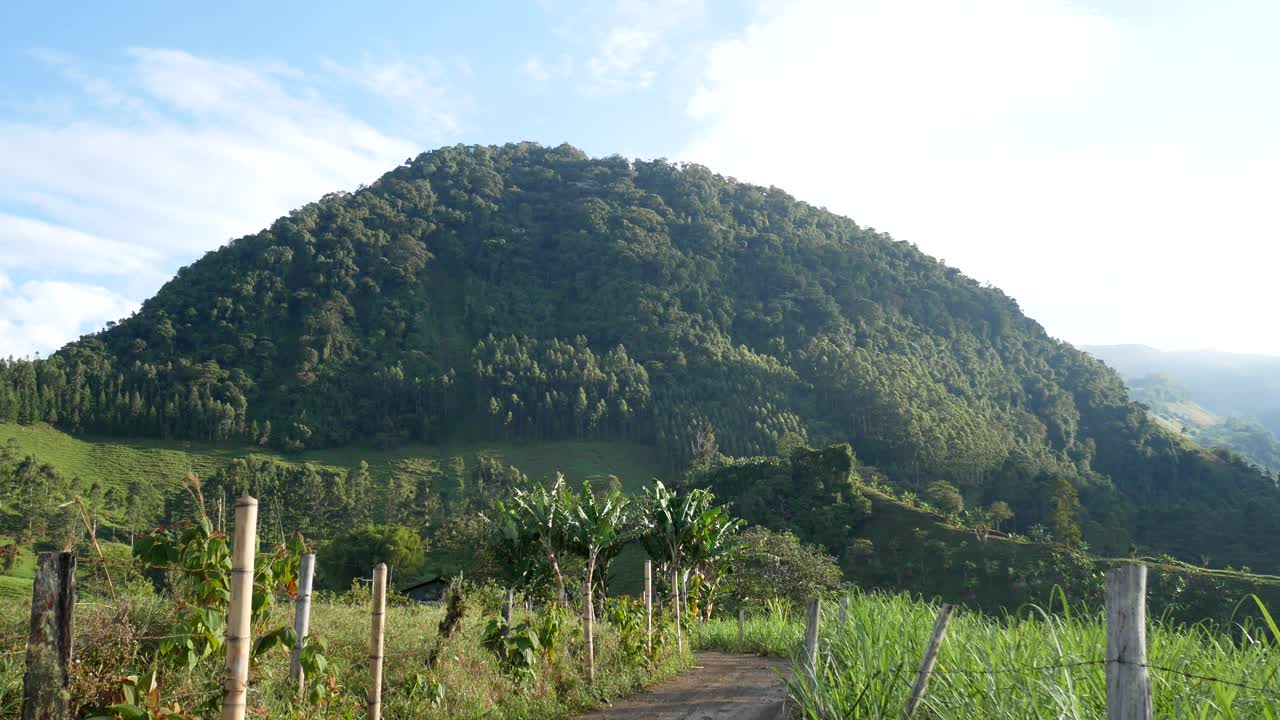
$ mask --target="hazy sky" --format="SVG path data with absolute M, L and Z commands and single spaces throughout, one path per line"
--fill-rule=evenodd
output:
M 419 152 L 452 143 L 570 142 L 591 153 L 692 160 L 734 177 L 772 185 L 897 237 L 1009 293 L 1054 335 L 1078 344 L 1136 342 L 1164 348 L 1200 348 L 1280 354 L 1274 314 L 1280 300 L 1280 91 L 1280 1 L 1124 2 L 837 0 L 764 1 L 622 0 L 589 4 L 546 0 L 528 3 L 250 3 L 25 3 L 8 8 L 0 36 L 0 355 L 43 353 L 132 311 L 180 266 L 326 192 L 353 189 Z

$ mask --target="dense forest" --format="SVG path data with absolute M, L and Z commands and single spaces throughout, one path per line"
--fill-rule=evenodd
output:
M 1105 552 L 1122 552 L 1132 543 L 1188 557 L 1280 570 L 1269 548 L 1280 533 L 1280 499 L 1273 480 L 1238 458 L 1209 453 L 1162 427 L 1130 399 L 1120 377 L 1098 360 L 1050 337 L 1010 298 L 886 235 L 793 199 L 781 190 L 739 183 L 695 165 L 589 157 L 575 148 L 522 145 L 451 147 L 423 154 L 355 192 L 331 194 L 185 267 L 133 316 L 38 360 L 10 360 L 0 365 L 0 421 L 48 422 L 70 432 L 257 444 L 285 449 L 473 437 L 513 440 L 612 438 L 653 445 L 675 469 L 688 463 L 700 432 L 712 427 L 726 456 L 772 455 L 786 436 L 817 446 L 843 441 L 901 488 L 921 490 L 939 479 L 953 484 L 973 504 L 1007 501 L 1020 528 L 1047 522 L 1062 482 L 1079 491 L 1084 539 Z

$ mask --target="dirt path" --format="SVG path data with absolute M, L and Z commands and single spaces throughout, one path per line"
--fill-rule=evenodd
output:
M 657 720 L 779 720 L 784 719 L 786 690 L 777 673 L 789 671 L 790 663 L 780 659 L 707 652 L 699 654 L 696 669 L 629 699 L 618 702 L 607 708 L 582 716 L 578 720 L 636 720 L 643 718 Z

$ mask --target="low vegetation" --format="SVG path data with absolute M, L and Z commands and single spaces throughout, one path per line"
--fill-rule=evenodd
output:
M 581 629 L 575 617 L 550 605 L 530 614 L 519 603 L 512 624 L 537 628 L 542 635 L 527 672 L 517 673 L 485 643 L 486 625 L 499 615 L 502 591 L 489 587 L 468 589 L 465 614 L 455 635 L 436 650 L 436 639 L 446 608 L 395 600 L 387 611 L 386 659 L 384 669 L 384 716 L 391 718 L 565 718 L 676 674 L 691 665 L 690 655 L 676 653 L 674 641 L 663 642 L 652 658 L 628 652 L 636 641 L 606 618 L 596 625 L 597 682 L 587 682 Z M 152 718 L 210 717 L 220 699 L 221 653 L 201 660 L 190 670 L 177 659 L 159 660 L 161 636 L 169 635 L 180 618 L 170 599 L 141 591 L 118 602 L 100 601 L 78 607 L 75 643 L 77 659 L 71 685 L 75 717 L 87 717 L 125 699 L 130 676 L 157 675 L 157 695 L 142 704 Z M 326 664 L 313 680 L 323 691 L 299 700 L 288 678 L 289 655 L 278 647 L 256 658 L 250 681 L 250 715 L 276 718 L 339 719 L 362 717 L 368 677 L 369 595 L 365 592 L 318 596 L 312 607 L 312 643 L 323 643 Z M 22 642 L 28 597 L 0 605 L 0 640 L 0 718 L 18 717 L 23 669 Z M 288 625 L 293 618 L 291 604 L 281 603 L 262 621 L 269 627 Z

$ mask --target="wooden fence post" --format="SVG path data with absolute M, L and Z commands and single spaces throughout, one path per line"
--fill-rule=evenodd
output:
M 647 558 L 644 562 L 644 596 L 646 619 L 646 652 L 652 655 L 652 616 L 653 608 L 652 585 L 652 560 Z
M 304 553 L 301 557 L 298 592 L 295 602 L 295 614 L 294 627 L 296 638 L 291 658 L 291 679 L 297 685 L 299 698 L 304 694 L 305 680 L 301 660 L 301 653 L 305 646 L 309 628 L 309 619 L 314 571 L 315 557 L 314 553 Z
M 841 626 L 847 623 L 849 599 L 846 593 L 839 598 L 839 621 Z
M 68 668 L 72 654 L 72 635 L 74 620 L 76 559 L 73 553 L 41 552 L 38 556 L 32 599 L 21 712 L 21 720 L 64 720 L 68 717 Z
M 745 634 L 745 608 L 740 607 L 738 611 L 738 639 L 739 645 L 743 645 Z M 738 651 L 742 651 L 740 647 Z
M 367 696 L 367 720 L 381 720 L 381 700 L 384 648 L 386 594 L 387 590 L 387 567 L 385 563 L 378 563 L 374 569 L 373 577 L 369 666 L 370 685 Z
M 808 610 L 805 637 L 805 652 L 804 661 L 805 671 L 811 683 L 816 680 L 818 649 L 818 642 L 820 618 L 820 599 L 812 598 L 808 604 Z
M 902 716 L 904 718 L 913 718 L 925 696 L 932 671 L 936 663 L 938 653 L 946 631 L 953 608 L 952 604 L 943 604 L 933 627 L 927 648 L 918 670 L 916 678 Z
M 1147 567 L 1136 563 L 1127 563 L 1107 572 L 1105 597 L 1107 628 L 1106 673 L 1107 720 L 1151 720 L 1153 713 L 1151 688 L 1146 665 L 1145 604 Z
M 503 637 L 509 636 L 512 619 L 514 600 L 514 590 L 509 588 L 506 591 L 503 609 L 503 616 L 504 624 Z
M 258 501 L 247 495 L 237 500 L 234 508 L 235 518 L 232 571 L 230 581 L 230 600 L 227 623 L 224 693 L 221 715 L 222 720 L 243 720 L 245 714 L 250 653 L 253 582 L 257 544 Z

